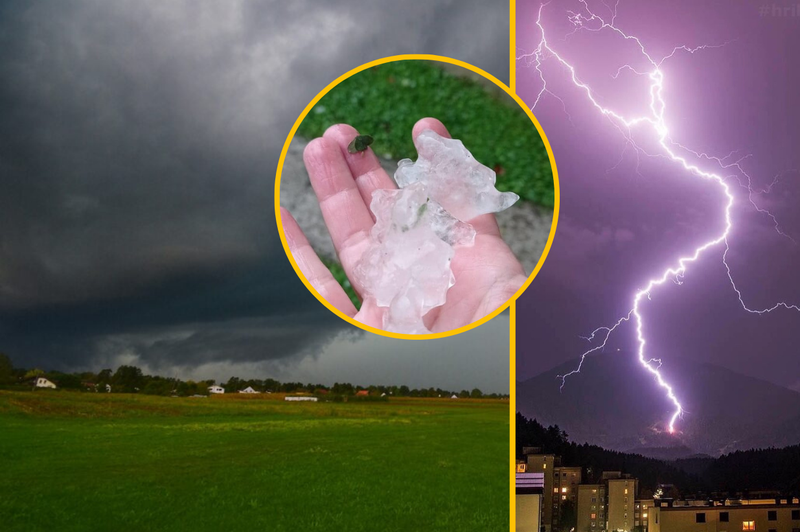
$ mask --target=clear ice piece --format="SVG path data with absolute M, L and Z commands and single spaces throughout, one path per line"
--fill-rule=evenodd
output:
M 368 297 L 372 297 L 377 305 L 388 309 L 384 317 L 384 328 L 389 331 L 413 334 L 429 333 L 423 322 L 423 316 L 432 309 L 445 303 L 448 289 L 456 282 L 450 266 L 457 245 L 473 245 L 476 231 L 468 224 L 457 220 L 429 197 L 423 183 L 416 183 L 404 188 L 393 190 L 383 189 L 374 191 L 370 207 L 377 220 L 370 233 L 371 244 L 356 267 L 356 278 Z
M 495 189 L 496 173 L 477 161 L 459 140 L 447 139 L 427 129 L 415 141 L 419 156 L 416 162 L 406 159 L 399 161 L 395 179 L 400 188 L 395 190 L 381 189 L 373 192 L 370 208 L 377 220 L 370 233 L 370 244 L 355 269 L 355 279 L 362 289 L 365 299 L 384 309 L 383 328 L 387 331 L 410 334 L 430 334 L 422 319 L 429 311 L 445 303 L 448 291 L 456 281 L 450 266 L 457 246 L 471 246 L 475 239 L 475 231 L 468 221 L 479 215 L 504 210 L 520 199 L 512 192 L 502 193 Z
M 444 138 L 431 130 L 424 130 L 415 141 L 419 157 L 416 162 L 406 159 L 400 161 L 394 177 L 399 187 L 405 187 L 415 183 L 423 183 L 429 196 L 457 219 L 466 222 L 479 215 L 502 211 L 514 204 L 520 198 L 517 194 L 510 192 L 500 192 L 495 188 L 496 176 L 494 171 L 477 161 L 465 147 L 460 140 Z

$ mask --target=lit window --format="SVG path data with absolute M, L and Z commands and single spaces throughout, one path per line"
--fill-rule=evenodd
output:
M 624 490 L 624 494 L 627 495 L 628 493 L 628 488 L 625 488 Z
M 563 492 L 561 493 L 567 493 L 568 489 L 567 487 L 563 487 L 561 491 Z
M 644 518 L 647 518 L 648 516 L 648 512 L 647 514 L 646 512 L 642 514 L 643 519 Z
M 544 463 L 543 465 L 543 469 L 546 469 L 547 467 L 547 463 Z
M 755 531 L 755 522 L 751 520 L 752 521 L 743 521 L 742 530 L 750 532 Z
M 590 517 L 592 520 L 596 519 L 596 513 L 592 513 L 591 512 Z
M 556 488 L 558 487 L 554 488 L 554 493 L 558 493 L 558 488 Z
M 562 495 L 562 500 L 566 500 L 567 498 L 567 496 L 566 495 Z
M 525 473 L 526 471 L 526 464 L 522 463 L 516 465 L 516 472 L 519 473 Z
M 597 489 L 593 489 L 592 492 L 592 493 L 596 493 L 597 491 Z

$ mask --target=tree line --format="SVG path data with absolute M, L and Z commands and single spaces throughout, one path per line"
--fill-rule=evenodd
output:
M 171 377 L 144 374 L 140 367 L 124 364 L 115 370 L 105 369 L 98 372 L 89 371 L 69 373 L 57 371 L 47 371 L 37 368 L 15 368 L 9 357 L 0 352 L 0 387 L 30 387 L 36 378 L 44 377 L 63 389 L 117 393 L 139 393 L 151 395 L 180 396 L 205 395 L 212 384 L 222 386 L 228 394 L 250 387 L 260 393 L 296 393 L 329 394 L 340 396 L 349 396 L 365 390 L 370 395 L 408 397 L 445 397 L 507 399 L 508 395 L 492 393 L 486 395 L 479 389 L 453 391 L 440 388 L 411 388 L 405 385 L 377 385 L 363 386 L 337 382 L 331 386 L 319 383 L 282 382 L 272 378 L 245 379 L 233 376 L 223 383 L 212 379 L 195 381 Z

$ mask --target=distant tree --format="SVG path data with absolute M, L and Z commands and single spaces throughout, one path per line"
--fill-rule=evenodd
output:
M 567 500 L 562 502 L 560 506 L 559 527 L 562 532 L 568 532 L 576 527 L 577 515 L 574 502 L 570 500 Z
M 410 392 L 410 391 L 409 387 L 405 385 L 401 385 L 398 390 L 397 395 L 402 396 L 409 396 Z
M 247 387 L 246 383 L 241 379 L 235 376 L 231 376 L 226 383 L 220 385 L 227 391 L 230 392 L 236 392 Z
M 348 383 L 340 383 L 336 382 L 331 388 L 331 393 L 338 395 L 351 395 L 355 394 L 355 388 L 352 384 Z
M 0 385 L 6 384 L 10 384 L 14 382 L 14 369 L 10 359 L 6 354 L 0 353 Z
M 470 396 L 470 392 L 466 390 L 462 390 L 459 394 L 459 397 L 462 398 L 469 398 Z
M 171 395 L 176 386 L 176 381 L 173 379 L 168 379 L 160 377 L 154 377 L 149 379 L 142 390 L 142 393 L 150 395 L 159 395 L 166 396 Z
M 480 389 L 476 388 L 474 388 L 470 393 L 470 397 L 473 398 L 478 398 L 478 399 L 483 397 L 483 394 Z
M 103 385 L 111 383 L 113 375 L 113 371 L 110 369 L 102 369 L 97 375 L 96 384 L 103 384 Z
M 144 377 L 140 368 L 135 366 L 123 365 L 118 368 L 111 379 L 112 391 L 116 392 L 133 393 L 144 387 Z
M 75 374 L 69 374 L 57 372 L 51 372 L 46 375 L 50 380 L 57 384 L 59 388 L 70 389 L 81 389 L 81 379 L 79 375 Z
M 46 373 L 42 370 L 37 368 L 33 368 L 35 369 L 28 370 L 25 374 L 23 378 L 26 381 L 38 378 L 39 377 L 44 375 Z

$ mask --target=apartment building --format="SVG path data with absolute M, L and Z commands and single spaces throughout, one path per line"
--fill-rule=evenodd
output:
M 575 467 L 561 466 L 560 457 L 550 454 L 540 454 L 538 448 L 529 448 L 524 450 L 525 456 L 525 472 L 530 473 L 539 473 L 543 475 L 544 483 L 544 491 L 542 505 L 542 532 L 558 532 L 562 529 L 560 521 L 563 506 L 570 504 L 573 509 L 577 508 L 578 487 L 581 483 L 582 475 L 582 467 Z
M 540 532 L 542 524 L 542 512 L 544 489 L 544 475 L 541 473 L 533 473 L 519 472 L 519 469 L 524 469 L 517 466 L 515 497 L 516 532 Z
M 656 499 L 649 513 L 649 532 L 800 532 L 800 501 L 796 498 L 780 498 L 764 500 L 683 501 L 674 501 L 670 499 Z
M 578 487 L 576 532 L 599 532 L 605 530 L 606 520 L 606 488 L 605 484 L 583 484 Z

